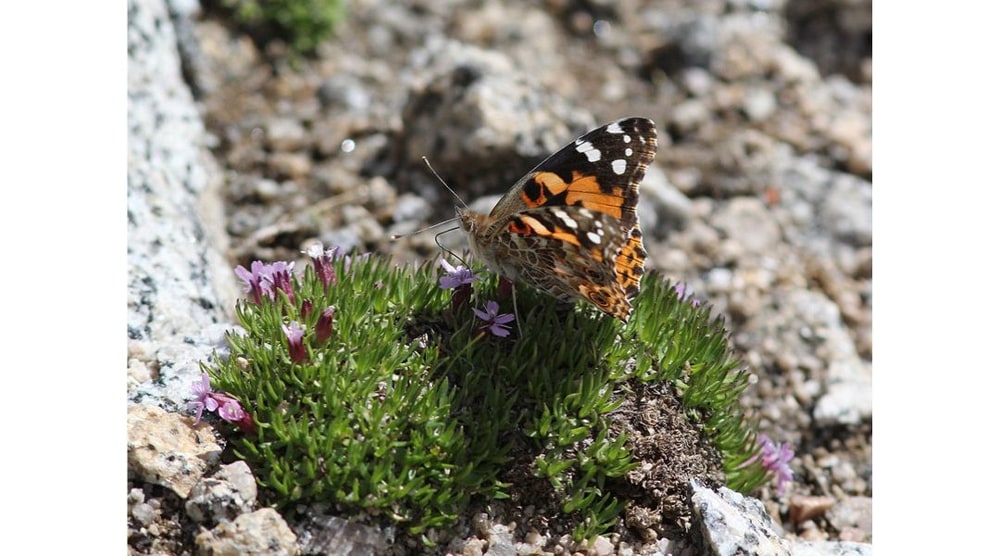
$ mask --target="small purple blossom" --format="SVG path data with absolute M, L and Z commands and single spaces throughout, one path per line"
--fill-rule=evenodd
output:
M 312 300 L 308 299 L 303 299 L 301 308 L 300 313 L 300 317 L 303 321 L 308 320 L 311 315 L 313 311 L 313 305 Z
M 250 300 L 259 305 L 264 298 L 274 300 L 276 290 L 284 291 L 290 300 L 294 300 L 294 286 L 292 280 L 292 271 L 295 264 L 281 261 L 265 264 L 259 261 L 253 261 L 249 271 L 241 265 L 236 267 L 235 272 L 244 283 L 244 291 L 250 294 Z
M 322 312 L 316 324 L 315 333 L 316 342 L 319 344 L 325 343 L 330 337 L 333 331 L 332 327 L 334 314 L 334 306 L 329 306 Z
M 231 399 L 221 406 L 218 411 L 219 416 L 225 420 L 232 422 L 238 422 L 242 420 L 245 413 L 239 402 L 233 399 Z
M 439 285 L 441 289 L 449 289 L 453 290 L 451 305 L 453 311 L 457 311 L 461 307 L 468 303 L 471 298 L 473 289 L 471 284 L 481 278 L 472 271 L 461 265 L 454 267 L 444 259 L 440 259 L 440 263 L 446 274 L 440 278 Z
M 294 302 L 294 287 L 292 279 L 292 273 L 295 262 L 278 261 L 264 266 L 262 273 L 263 279 L 271 284 L 273 291 L 283 291 L 287 296 L 289 300 Z
M 780 496 L 786 487 L 793 479 L 793 474 L 789 464 L 794 456 L 794 452 L 789 444 L 773 442 L 766 434 L 760 433 L 757 440 L 761 451 L 742 465 L 745 466 L 759 460 L 763 468 L 775 476 L 777 484 L 777 492 Z
M 675 287 L 675 292 L 679 300 L 684 301 L 688 301 L 693 307 L 697 307 L 701 305 L 701 301 L 693 298 L 693 291 L 690 290 L 685 283 L 678 283 Z
M 313 267 L 323 286 L 325 292 L 331 286 L 336 284 L 336 274 L 333 265 L 334 260 L 340 256 L 339 248 L 324 250 L 322 243 L 314 243 L 304 253 L 312 259 L 313 263 Z
M 250 434 L 256 429 L 251 415 L 243 409 L 238 400 L 225 393 L 211 391 L 209 375 L 203 372 L 199 380 L 191 384 L 192 391 L 195 395 L 195 399 L 188 403 L 189 410 L 197 410 L 195 424 L 201 421 L 204 411 L 217 412 L 222 419 L 237 424 L 245 434 Z
M 481 278 L 471 270 L 462 265 L 452 266 L 446 259 L 441 259 L 440 263 L 446 274 L 440 278 L 439 283 L 441 289 L 456 289 L 465 285 L 470 285 L 475 281 Z
M 265 296 L 273 300 L 273 292 L 271 288 L 271 284 L 265 280 L 266 265 L 259 261 L 252 261 L 249 272 L 244 266 L 240 265 L 235 268 L 235 272 L 240 279 L 244 281 L 244 292 L 250 294 L 250 299 L 256 304 L 260 304 Z
M 494 336 L 503 337 L 509 336 L 511 330 L 506 325 L 516 317 L 512 314 L 498 314 L 499 306 L 497 302 L 491 300 L 487 302 L 485 312 L 478 309 L 473 309 L 475 316 L 486 322 L 481 329 L 488 329 Z
M 292 361 L 296 363 L 301 363 L 308 360 L 308 355 L 303 341 L 305 333 L 305 329 L 296 321 L 291 321 L 289 325 L 282 325 L 282 329 L 285 335 L 289 345 L 289 354 Z
M 212 395 L 213 393 L 210 386 L 210 380 L 207 373 L 202 373 L 200 380 L 191 384 L 191 388 L 196 397 L 195 400 L 188 403 L 188 408 L 197 411 L 196 416 L 196 424 L 201 420 L 204 410 L 206 409 L 213 413 L 218 407 L 218 402 Z

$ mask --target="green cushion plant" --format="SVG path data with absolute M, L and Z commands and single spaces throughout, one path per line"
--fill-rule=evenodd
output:
M 533 454 L 527 467 L 561 502 L 561 511 L 575 518 L 574 536 L 579 540 L 611 528 L 619 519 L 628 500 L 613 485 L 636 466 L 627 436 L 614 427 L 609 417 L 622 405 L 622 392 L 637 384 L 660 384 L 675 392 L 686 413 L 718 451 L 730 488 L 747 493 L 769 477 L 761 463 L 754 428 L 737 402 L 749 379 L 731 350 L 722 321 L 657 275 L 646 275 L 630 321 L 624 325 L 583 304 L 570 307 L 527 289 L 517 291 L 518 322 L 498 313 L 497 307 L 511 308 L 510 296 L 491 308 L 476 297 L 498 289 L 495 276 L 476 281 L 467 269 L 461 281 L 451 272 L 442 281 L 436 266 L 394 267 L 378 256 L 345 257 L 333 250 L 312 249 L 312 265 L 299 275 L 282 263 L 237 269 L 248 285 L 248 297 L 236 307 L 242 332 L 229 334 L 229 354 L 203 366 L 216 390 L 240 402 L 247 413 L 229 436 L 235 454 L 249 463 L 263 488 L 263 501 L 280 508 L 317 501 L 330 502 L 341 515 L 366 515 L 382 522 L 403 526 L 413 535 L 450 524 L 475 500 L 505 499 L 512 492 L 508 472 L 515 454 Z

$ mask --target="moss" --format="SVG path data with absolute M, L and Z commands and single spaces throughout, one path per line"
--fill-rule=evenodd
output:
M 238 24 L 250 33 L 258 44 L 263 44 L 275 39 L 286 42 L 294 54 L 303 55 L 314 53 L 320 44 L 332 36 L 338 23 L 343 19 L 345 8 L 342 0 L 216 0 L 222 8 L 231 12 Z

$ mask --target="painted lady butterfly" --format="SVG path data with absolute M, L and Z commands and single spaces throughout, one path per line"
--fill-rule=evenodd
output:
M 460 225 L 469 234 L 471 251 L 493 270 L 509 280 L 529 285 L 560 300 L 571 301 L 581 298 L 624 322 L 632 312 L 631 301 L 638 293 L 646 256 L 636 210 L 639 185 L 656 152 L 656 127 L 651 120 L 643 118 L 625 118 L 591 131 L 556 152 L 515 183 L 488 215 L 461 208 L 457 209 Z

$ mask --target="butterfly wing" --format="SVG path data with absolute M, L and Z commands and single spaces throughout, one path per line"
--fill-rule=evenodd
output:
M 627 118 L 590 131 L 550 156 L 517 182 L 487 216 L 459 212 L 464 228 L 471 234 L 473 250 L 493 268 L 510 279 L 523 282 L 555 297 L 566 300 L 582 297 L 607 313 L 625 321 L 631 311 L 631 301 L 638 292 L 646 254 L 636 211 L 639 185 L 656 152 L 656 128 L 652 121 L 642 118 Z
M 655 155 L 656 147 L 656 127 L 651 120 L 643 118 L 626 118 L 591 131 L 567 145 L 543 161 L 519 180 L 497 204 L 489 216 L 495 218 L 545 206 L 580 206 L 618 218 L 625 228 L 637 224 L 636 205 L 638 201 L 638 187 Z

